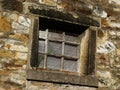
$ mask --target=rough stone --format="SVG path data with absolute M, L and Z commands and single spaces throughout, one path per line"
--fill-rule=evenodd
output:
M 0 40 L 0 47 L 1 49 L 4 45 L 4 41 Z
M 107 12 L 103 10 L 100 10 L 99 7 L 96 7 L 93 12 L 93 15 L 94 13 L 97 17 L 98 16 L 102 18 L 106 18 L 107 16 Z
M 116 35 L 116 31 L 109 31 L 109 35 Z
M 4 33 L 0 32 L 0 37 L 4 36 Z
M 10 82 L 12 82 L 20 85 L 24 85 L 25 83 L 25 77 L 21 76 L 23 75 L 17 74 L 12 74 L 14 73 L 10 74 Z
M 15 13 L 14 13 L 10 15 L 7 15 L 10 19 L 16 22 L 18 21 L 19 15 L 18 15 Z
M 16 22 L 12 22 L 12 28 L 18 30 L 28 30 L 29 28 L 25 26 L 21 25 L 20 24 Z
M 120 49 L 117 49 L 117 55 L 120 56 Z
M 116 31 L 118 37 L 120 37 L 120 31 Z
M 15 56 L 15 59 L 18 59 L 27 60 L 28 56 L 28 54 L 27 53 L 23 53 L 17 52 Z
M 19 16 L 18 21 L 19 23 L 27 27 L 30 27 L 30 19 L 26 18 L 23 16 Z
M 120 5 L 120 1 L 118 0 L 109 0 L 110 5 L 111 4 L 115 4 Z
M 2 65 L 4 64 L 0 63 L 0 70 L 2 70 L 4 66 Z
M 84 86 L 78 86 L 66 84 L 54 84 L 56 83 L 52 84 L 54 83 L 41 82 L 39 83 L 34 81 L 32 82 L 28 82 L 28 85 L 27 90 L 32 90 L 30 89 L 35 90 L 98 90 L 95 88 Z
M 14 60 L 9 58 L 1 58 L 0 63 L 1 61 L 2 67 L 2 69 L 5 69 L 9 66 L 13 66 L 14 64 Z
M 0 90 L 6 90 L 4 88 L 0 87 Z
M 2 16 L 0 16 L 0 32 L 10 32 L 12 28 L 11 29 L 11 25 L 10 22 L 7 20 L 8 19 Z
M 26 34 L 16 34 L 12 35 L 9 35 L 10 38 L 21 41 L 25 44 L 23 45 L 27 45 L 29 40 L 29 36 Z M 26 50 L 26 49 L 25 48 L 25 50 Z
M 15 55 L 14 52 L 8 51 L 0 50 L 0 57 L 5 58 L 14 58 Z
M 0 89 L 1 90 L 1 88 L 4 90 L 22 90 L 23 87 L 19 86 L 18 86 L 15 84 L 8 82 L 0 82 L 0 86 L 1 84 Z
M 116 80 L 112 78 L 111 79 L 105 78 L 99 78 L 99 84 L 101 87 L 105 87 L 105 86 L 114 88 L 112 87 L 116 82 Z M 113 88 L 113 90 L 114 90 L 114 89 Z
M 109 53 L 115 51 L 115 46 L 112 42 L 108 41 L 106 41 L 106 42 L 99 47 L 98 46 L 97 52 L 100 53 Z
M 108 58 L 108 54 L 97 53 L 96 56 L 97 65 L 98 64 L 100 65 L 96 67 L 98 68 L 101 69 L 109 68 L 110 62 Z
M 3 9 L 7 10 L 14 11 L 22 12 L 23 11 L 23 7 L 22 3 L 17 0 L 3 0 L 2 3 L 2 5 Z
M 120 23 L 114 22 L 110 22 L 109 25 L 111 27 L 113 27 L 120 28 Z
M 39 0 L 39 4 L 40 3 L 52 6 L 56 6 L 57 4 L 57 0 Z
M 27 61 L 25 60 L 24 60 L 19 59 L 15 60 L 14 64 L 15 66 L 19 66 L 22 67 L 22 66 L 27 64 Z
M 104 78 L 110 78 L 111 80 L 112 76 L 110 71 L 99 71 L 101 70 L 97 71 L 97 75 L 100 77 L 103 77 L 104 75 Z
M 28 48 L 22 45 L 16 45 L 8 43 L 6 43 L 5 46 L 5 50 L 17 51 L 22 52 L 28 52 Z

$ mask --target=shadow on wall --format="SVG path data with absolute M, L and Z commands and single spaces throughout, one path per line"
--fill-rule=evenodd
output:
M 3 0 L 2 2 L 2 6 L 4 10 L 16 11 L 21 12 L 23 11 L 23 6 L 22 2 L 20 2 L 17 0 Z
M 41 29 L 45 29 L 50 28 L 48 29 L 58 30 L 62 31 L 60 30 L 65 31 L 69 31 L 70 33 L 81 34 L 88 28 L 88 26 L 84 26 L 80 25 L 82 26 L 75 24 L 68 23 L 61 21 L 59 21 L 51 19 L 43 18 L 38 19 L 41 20 L 39 21 L 43 23 L 40 23 L 39 28 Z M 46 27 L 47 27 L 47 28 L 46 28 Z

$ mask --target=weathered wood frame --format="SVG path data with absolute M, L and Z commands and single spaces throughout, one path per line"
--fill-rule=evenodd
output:
M 48 29 L 50 28 L 46 29 L 45 30 L 45 36 L 47 37 L 43 38 L 42 37 L 40 38 L 39 36 L 39 40 L 44 40 L 45 42 L 45 51 L 44 52 L 40 52 L 38 53 L 44 55 L 44 62 L 43 67 L 44 69 L 48 69 L 46 65 L 47 65 L 47 57 L 49 57 L 50 56 L 59 58 L 61 60 L 60 63 L 61 61 L 60 69 L 57 70 L 62 71 L 64 71 L 63 67 L 63 63 L 65 59 L 66 58 L 72 61 L 74 61 L 78 62 L 79 61 L 79 57 L 80 49 L 79 50 L 80 46 L 80 43 L 82 35 L 81 37 L 79 36 L 80 37 L 76 36 L 79 40 L 79 42 L 68 41 L 66 40 L 65 39 L 66 32 L 65 31 L 61 31 L 62 33 L 61 34 L 62 40 L 60 39 L 58 40 L 54 38 L 55 39 L 50 39 L 48 36 L 48 35 L 51 31 Z M 48 53 L 48 48 L 47 50 L 48 42 L 55 42 L 56 44 L 56 42 L 61 44 L 62 47 L 61 48 L 62 54 L 60 55 L 52 54 Z M 76 49 L 77 53 L 77 56 L 74 57 L 70 56 L 66 56 L 64 53 L 65 49 L 64 51 L 65 47 L 65 45 L 69 45 L 76 46 L 77 50 Z M 77 68 L 76 71 L 73 72 L 78 72 L 79 69 L 78 68 L 79 65 L 75 67 Z
M 88 51 L 88 58 L 87 65 L 88 63 L 87 67 L 88 65 L 87 70 L 87 75 L 95 75 L 96 67 L 95 68 L 96 60 L 95 62 L 96 50 L 96 30 L 91 30 L 90 28 L 89 33 L 89 38 Z
M 88 65 L 87 72 L 85 76 L 81 76 L 73 74 L 64 73 L 60 72 L 52 72 L 48 70 L 37 70 L 36 67 L 38 67 L 37 63 L 38 58 L 37 54 L 38 56 L 38 33 L 39 29 L 38 27 L 39 23 L 39 19 L 34 19 L 34 25 L 32 29 L 33 29 L 32 40 L 32 44 L 31 42 L 32 46 L 30 52 L 30 61 L 28 61 L 29 66 L 27 72 L 27 79 L 30 80 L 43 81 L 48 82 L 59 83 L 63 83 L 77 85 L 81 85 L 94 87 L 98 87 L 98 80 L 96 76 L 95 75 L 95 60 L 96 44 L 96 31 L 94 30 L 90 30 L 89 35 L 90 39 L 89 40 L 88 48 L 89 48 L 88 52 L 88 56 L 87 65 Z M 35 65 L 37 66 L 34 66 Z
M 61 73 L 48 71 L 38 70 L 29 69 L 28 71 L 27 69 L 27 79 L 30 80 L 38 81 L 45 82 L 59 83 L 64 84 L 81 85 L 79 86 L 83 85 L 84 86 L 94 87 L 98 87 L 98 79 L 94 76 L 89 75 L 83 76 L 81 76 L 70 74 Z

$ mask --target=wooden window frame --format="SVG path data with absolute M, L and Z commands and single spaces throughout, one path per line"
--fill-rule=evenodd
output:
M 59 83 L 63 83 L 77 85 L 81 85 L 93 87 L 98 87 L 98 79 L 95 75 L 95 60 L 96 44 L 96 31 L 94 30 L 90 30 L 89 33 L 89 38 L 90 36 L 89 40 L 88 49 L 89 47 L 88 54 L 87 66 L 87 71 L 86 75 L 82 76 L 74 74 L 68 73 L 70 74 L 66 73 L 58 72 L 53 72 L 50 70 L 39 70 L 35 67 L 38 67 L 37 63 L 38 58 L 37 54 L 38 56 L 38 48 L 34 48 L 37 47 L 38 47 L 38 40 L 39 34 L 38 36 L 39 30 L 39 20 L 40 19 L 36 18 L 33 20 L 33 24 L 34 24 L 32 29 L 33 31 L 31 37 L 32 35 L 31 40 L 32 40 L 31 42 L 31 46 L 29 54 L 30 60 L 28 62 L 27 75 L 27 79 L 30 80 L 43 81 L 48 82 Z M 37 66 L 34 66 L 35 65 Z
M 79 56 L 80 54 L 80 37 L 81 36 L 77 35 L 76 36 L 74 35 L 78 40 L 79 37 L 79 41 L 75 41 L 77 42 L 67 40 L 64 38 L 68 35 L 65 31 L 61 31 L 60 36 L 61 34 L 61 38 L 57 39 L 54 38 L 56 37 L 52 37 L 52 38 L 49 36 L 51 32 L 54 33 L 56 32 L 53 32 L 57 30 L 53 30 L 51 31 L 50 29 L 46 29 L 44 30 L 40 30 L 38 31 L 43 31 L 46 37 L 39 37 L 39 41 L 44 41 L 45 43 L 45 49 L 44 51 L 40 51 L 39 54 L 44 56 L 43 65 L 43 66 L 39 68 L 49 69 L 51 68 L 47 67 L 47 59 L 48 57 L 52 57 L 55 58 L 55 57 L 60 59 L 60 65 L 59 69 L 55 69 L 53 68 L 51 69 L 61 71 L 66 72 L 64 71 L 68 72 L 66 71 L 73 72 L 77 73 L 79 70 L 78 71 L 78 66 L 76 66 L 76 70 L 72 70 L 74 71 L 70 70 L 65 70 L 63 66 L 64 66 L 64 60 L 73 61 L 75 61 L 77 64 L 80 58 Z M 61 51 L 60 49 L 61 53 L 62 54 L 57 54 L 57 55 L 54 53 L 50 54 L 52 53 L 49 53 L 49 48 L 48 44 L 49 42 L 54 43 L 59 43 L 61 46 Z M 77 47 L 76 48 L 76 56 L 71 57 L 73 56 L 71 55 L 66 55 L 65 52 L 65 47 L 66 45 L 73 46 Z M 71 34 L 69 36 L 73 34 L 71 32 Z M 48 46 L 48 50 L 47 48 Z

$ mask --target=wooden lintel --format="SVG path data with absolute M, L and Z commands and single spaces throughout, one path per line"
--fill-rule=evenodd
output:
M 77 18 L 73 17 L 75 16 L 71 14 L 72 13 L 66 12 L 58 11 L 54 9 L 50 9 L 38 8 L 34 8 L 34 6 L 29 6 L 28 9 L 29 9 L 31 13 L 39 15 L 42 17 L 51 18 L 49 19 L 54 19 L 67 22 L 70 23 L 81 25 L 86 26 L 94 26 L 99 27 L 100 25 L 100 24 L 99 20 L 96 19 L 87 15 L 80 13 L 79 14 Z

